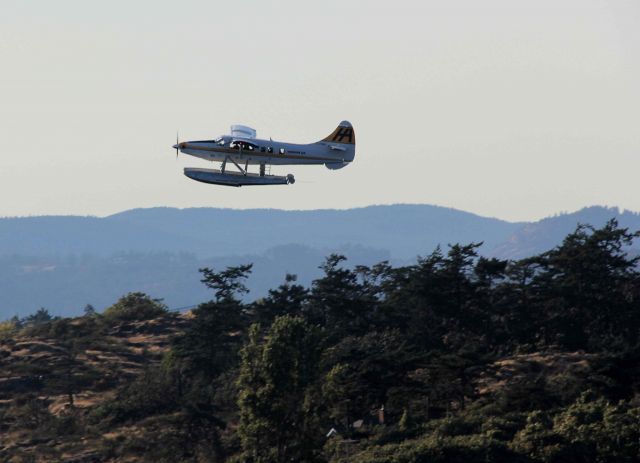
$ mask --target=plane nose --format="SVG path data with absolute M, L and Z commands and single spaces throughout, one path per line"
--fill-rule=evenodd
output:
M 171 147 L 174 149 L 178 149 L 179 147 L 179 145 L 177 144 L 175 144 Z

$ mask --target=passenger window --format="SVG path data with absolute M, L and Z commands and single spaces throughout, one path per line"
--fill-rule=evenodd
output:
M 261 147 L 260 150 L 261 152 L 265 152 L 266 150 L 266 148 L 265 147 Z
M 281 155 L 284 155 L 285 154 L 285 150 L 284 148 L 280 148 L 279 152 L 280 152 Z
M 268 147 L 267 152 L 269 153 L 273 153 L 273 147 Z

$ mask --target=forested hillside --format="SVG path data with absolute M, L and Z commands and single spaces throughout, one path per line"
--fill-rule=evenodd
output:
M 478 256 L 478 243 L 456 244 L 433 252 L 404 267 L 387 263 L 351 267 L 342 255 L 331 254 L 322 265 L 322 275 L 307 288 L 290 275 L 264 297 L 248 303 L 244 296 L 253 265 L 200 269 L 202 281 L 211 298 L 185 315 L 169 312 L 163 303 L 139 292 L 126 295 L 100 314 L 88 306 L 83 317 L 56 319 L 44 309 L 26 318 L 9 320 L 0 325 L 0 461 L 114 462 L 119 461 L 384 463 L 459 462 L 636 462 L 640 457 L 640 277 L 638 259 L 625 252 L 638 235 L 611 221 L 601 228 L 580 226 L 555 248 L 518 261 Z
M 426 205 L 390 205 L 341 210 L 286 211 L 282 210 L 240 210 L 205 208 L 181 209 L 166 208 L 136 209 L 105 217 L 42 217 L 0 218 L 0 320 L 15 315 L 23 317 L 43 307 L 59 316 L 78 316 L 87 303 L 103 310 L 124 293 L 140 291 L 162 299 L 171 308 L 191 306 L 208 297 L 204 286 L 199 283 L 198 269 L 205 267 L 223 268 L 250 262 L 254 264 L 247 286 L 252 292 L 243 300 L 265 296 L 270 288 L 278 286 L 286 273 L 296 273 L 300 284 L 308 286 L 323 274 L 318 267 L 327 255 L 334 253 L 348 256 L 347 266 L 372 265 L 385 259 L 395 266 L 406 265 L 440 245 L 444 248 L 451 243 L 483 242 L 475 251 L 486 257 L 520 259 L 541 253 L 555 246 L 581 222 L 600 227 L 614 217 L 622 226 L 640 230 L 640 215 L 615 208 L 591 207 L 529 223 L 512 223 L 448 208 Z

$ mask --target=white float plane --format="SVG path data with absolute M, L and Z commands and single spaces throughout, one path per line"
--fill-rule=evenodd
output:
M 296 144 L 256 138 L 256 130 L 242 125 L 231 125 L 231 134 L 221 136 L 213 140 L 178 142 L 172 147 L 176 150 L 176 157 L 180 152 L 211 161 L 222 162 L 220 169 L 184 168 L 184 174 L 189 178 L 206 183 L 230 186 L 294 184 L 295 180 L 292 174 L 281 176 L 267 174 L 265 167 L 273 165 L 323 164 L 330 169 L 339 169 L 352 162 L 355 156 L 355 135 L 352 125 L 347 121 L 342 121 L 330 135 L 318 142 L 307 144 Z M 249 165 L 259 165 L 259 173 L 248 173 Z M 230 164 L 236 167 L 237 171 L 227 170 Z

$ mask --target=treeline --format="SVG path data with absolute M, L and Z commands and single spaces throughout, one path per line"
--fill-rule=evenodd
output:
M 323 462 L 576 462 L 635 461 L 639 460 L 640 380 L 640 287 L 639 258 L 627 253 L 637 234 L 622 228 L 613 220 L 600 229 L 580 225 L 558 248 L 521 261 L 491 260 L 477 255 L 479 244 L 451 245 L 446 251 L 438 249 L 409 266 L 392 268 L 386 261 L 373 266 L 349 267 L 344 256 L 330 255 L 322 265 L 323 275 L 308 288 L 297 284 L 295 276 L 288 275 L 282 285 L 252 303 L 242 302 L 252 265 L 230 267 L 224 270 L 202 269 L 202 281 L 212 292 L 212 300 L 195 308 L 185 333 L 175 337 L 161 363 L 119 388 L 116 398 L 92 408 L 84 419 L 85 426 L 105 432 L 116 427 L 144 422 L 149 432 L 105 444 L 104 458 L 133 453 L 148 461 Z M 91 313 L 74 327 L 92 324 L 96 333 L 117 322 L 161 316 L 167 308 L 143 294 L 128 295 L 102 315 Z M 582 367 L 563 370 L 559 360 L 568 352 Z M 506 364 L 527 370 L 516 378 Z

